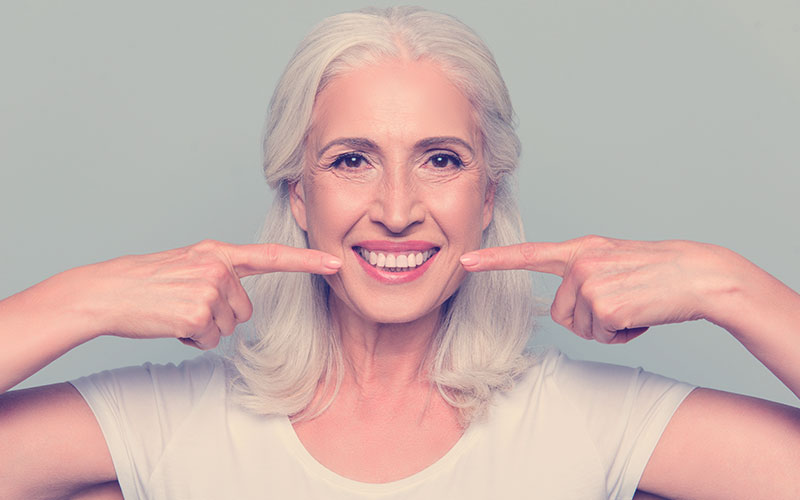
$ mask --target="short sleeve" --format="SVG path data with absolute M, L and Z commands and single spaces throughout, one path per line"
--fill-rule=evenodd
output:
M 177 366 L 173 364 L 161 365 L 148 364 L 105 371 L 70 381 L 87 402 L 98 421 L 110 451 L 119 482 L 125 498 L 146 498 L 147 482 L 173 434 L 196 405 L 206 394 L 211 386 L 225 379 L 225 366 L 221 358 L 211 353 L 207 353 L 194 359 L 183 362 Z
M 645 371 L 641 369 L 595 362 L 575 361 L 559 353 L 553 375 L 560 390 L 579 414 L 584 416 L 588 435 L 593 437 L 598 456 L 607 472 L 606 483 L 608 498 L 632 498 L 645 467 L 671 417 L 685 398 L 695 386 Z

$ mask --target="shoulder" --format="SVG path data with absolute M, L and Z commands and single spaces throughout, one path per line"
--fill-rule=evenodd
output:
M 518 380 L 514 388 L 498 396 L 485 427 L 493 440 L 502 442 L 505 448 L 514 450 L 520 461 L 548 472 L 539 480 L 547 482 L 548 477 L 559 478 L 554 484 L 563 484 L 564 477 L 581 485 L 592 483 L 593 487 L 604 488 L 610 497 L 632 496 L 642 472 L 661 434 L 675 411 L 694 386 L 636 368 L 596 362 L 573 360 L 556 349 L 544 349 L 532 353 L 531 367 Z
M 148 363 L 99 372 L 69 382 L 78 390 L 101 421 L 109 417 L 119 420 L 134 418 L 147 421 L 157 419 L 162 424 L 175 418 L 180 419 L 202 400 L 210 398 L 217 400 L 217 404 L 226 398 L 230 370 L 225 359 L 214 353 L 205 353 L 197 357 L 175 364 L 156 364 Z
M 556 348 L 543 348 L 529 353 L 532 361 L 531 368 L 520 377 L 512 390 L 498 398 L 497 405 L 517 412 L 524 408 L 535 409 L 537 414 L 544 412 L 558 412 L 562 416 L 568 414 L 584 423 L 588 428 L 607 436 L 607 430 L 600 429 L 601 425 L 618 426 L 631 421 L 643 421 L 657 413 L 662 414 L 668 418 L 696 386 L 649 372 L 639 367 L 623 366 L 593 361 L 573 360 Z
M 153 475 L 162 470 L 173 471 L 178 469 L 164 468 L 170 461 L 170 449 L 178 455 L 172 462 L 188 461 L 187 453 L 197 455 L 203 450 L 202 441 L 205 436 L 219 436 L 218 429 L 228 421 L 230 368 L 224 358 L 213 353 L 204 353 L 198 357 L 175 364 L 155 364 L 149 363 L 99 372 L 70 382 L 81 394 L 89 406 L 101 429 L 113 461 L 119 483 L 126 497 L 144 497 Z M 218 451 L 226 449 L 224 444 L 216 443 L 208 448 Z
M 544 347 L 528 352 L 532 362 L 530 369 L 519 378 L 515 387 L 510 394 L 518 398 L 542 397 L 546 395 L 552 397 L 560 397 L 579 405 L 591 404 L 597 401 L 607 408 L 612 401 L 608 398 L 627 399 L 670 392 L 682 394 L 681 399 L 696 386 L 650 372 L 638 367 L 632 367 L 593 361 L 575 360 L 553 347 Z
M 226 360 L 214 352 L 208 352 L 179 363 L 155 364 L 148 362 L 141 365 L 123 367 L 99 372 L 71 381 L 72 385 L 81 386 L 114 382 L 133 385 L 145 383 L 156 384 L 161 384 L 166 387 L 173 386 L 180 386 L 191 389 L 197 389 L 206 384 L 215 376 L 225 375 L 228 369 Z

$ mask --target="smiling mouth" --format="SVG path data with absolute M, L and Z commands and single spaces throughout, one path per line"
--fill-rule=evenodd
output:
M 361 247 L 353 247 L 357 255 L 367 263 L 373 267 L 382 271 L 399 273 L 412 270 L 422 265 L 435 254 L 439 251 L 438 246 L 424 251 L 393 252 L 371 251 Z

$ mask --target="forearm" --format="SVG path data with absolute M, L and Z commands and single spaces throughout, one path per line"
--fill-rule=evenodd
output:
M 730 255 L 733 266 L 730 279 L 722 289 L 712 294 L 715 298 L 706 318 L 729 331 L 737 339 L 796 395 L 800 398 L 800 295 L 774 277 L 737 254 Z
M 81 305 L 76 288 L 76 273 L 80 273 L 79 268 L 58 274 L 25 290 L 0 301 L 0 393 L 4 392 L 36 372 L 74 347 L 96 337 L 97 333 L 92 331 L 90 316 Z

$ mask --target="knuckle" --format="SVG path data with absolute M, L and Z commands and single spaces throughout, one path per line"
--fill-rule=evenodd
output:
M 205 239 L 192 245 L 188 249 L 190 254 L 194 256 L 204 255 L 214 251 L 216 247 L 216 241 L 209 239 Z
M 598 285 L 591 281 L 585 281 L 580 285 L 578 294 L 589 304 L 594 304 L 601 300 L 601 294 Z
M 596 304 L 593 308 L 592 314 L 597 323 L 604 325 L 608 324 L 610 318 L 610 314 L 608 310 L 602 305 Z
M 221 293 L 217 287 L 212 284 L 207 284 L 207 286 L 202 287 L 198 293 L 198 297 L 205 308 L 208 309 L 207 306 L 216 302 L 221 298 Z
M 594 303 L 593 314 L 602 326 L 609 326 L 615 324 L 616 312 L 616 307 L 606 301 L 601 300 Z
M 210 335 L 203 339 L 201 346 L 202 350 L 209 350 L 215 348 L 219 345 L 220 339 L 219 335 Z
M 206 277 L 211 279 L 213 282 L 218 283 L 222 282 L 226 280 L 230 273 L 229 268 L 219 261 L 215 261 L 214 263 L 210 264 L 207 268 L 205 272 Z
M 242 323 L 248 321 L 252 317 L 253 311 L 253 307 L 250 301 L 248 300 L 242 304 L 241 310 L 237 312 L 237 317 L 238 321 Z
M 212 250 L 218 247 L 219 242 L 217 240 L 209 239 L 205 239 L 195 244 L 196 248 L 204 250 Z
M 606 242 L 607 238 L 594 234 L 590 234 L 584 236 L 580 238 L 584 244 L 592 246 L 597 246 L 602 244 Z
M 594 338 L 596 341 L 602 344 L 611 344 L 613 339 L 614 339 L 615 335 L 605 331 L 601 332 L 595 333 Z
M 196 333 L 206 327 L 212 320 L 212 315 L 210 310 L 206 305 L 201 305 L 195 307 L 187 316 L 186 321 L 187 325 L 192 333 Z
M 553 306 L 551 306 L 550 314 L 553 321 L 562 326 L 569 329 L 572 324 L 572 315 L 564 312 Z
M 280 249 L 277 245 L 273 244 L 267 244 L 265 250 L 265 256 L 268 262 L 273 264 L 277 262 L 280 258 Z

